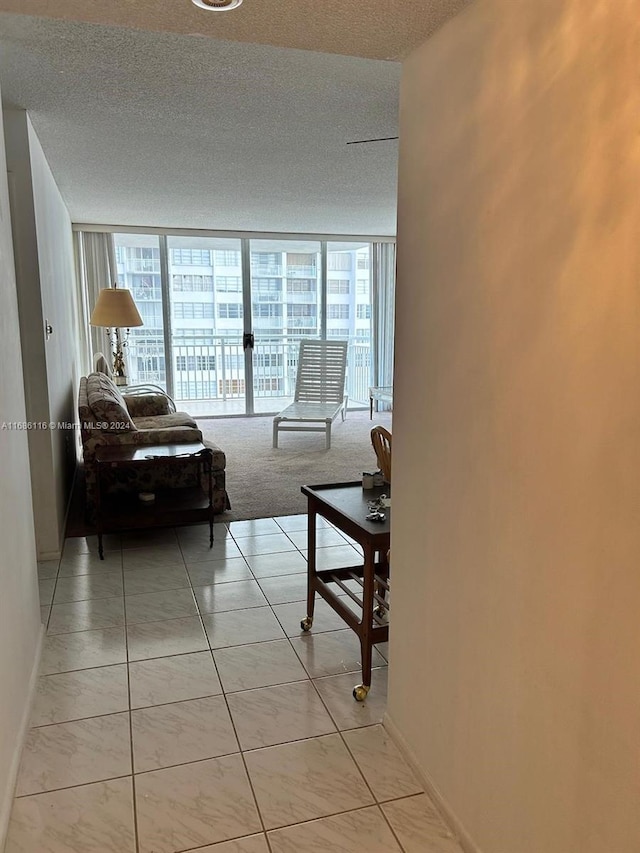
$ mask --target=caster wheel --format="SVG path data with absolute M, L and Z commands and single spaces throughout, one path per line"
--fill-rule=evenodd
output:
M 370 687 L 363 685 L 357 685 L 353 690 L 353 696 L 356 701 L 361 702 L 365 700 L 368 694 Z
M 303 632 L 308 632 L 311 628 L 313 623 L 313 619 L 307 616 L 301 621 L 300 626 Z
M 386 609 L 379 605 L 374 608 L 374 614 L 378 617 L 382 619 L 386 611 L 384 610 Z

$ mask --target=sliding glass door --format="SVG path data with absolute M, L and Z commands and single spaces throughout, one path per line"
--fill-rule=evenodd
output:
M 255 239 L 115 233 L 114 237 L 119 285 L 130 288 L 145 325 L 130 332 L 128 362 L 131 383 L 159 383 L 185 409 L 196 415 L 272 413 L 284 408 L 293 398 L 299 345 L 301 337 L 344 339 L 349 342 L 347 389 L 350 404 L 367 404 L 371 375 L 371 243 L 346 241 L 325 242 L 299 239 Z
M 292 401 L 294 392 L 299 342 L 302 337 L 319 337 L 321 333 L 321 303 L 322 281 L 321 244 L 317 241 L 277 240 L 250 240 L 250 321 L 253 337 L 252 370 L 253 412 L 273 412 L 282 409 Z
M 246 385 L 243 340 L 244 325 L 241 240 L 233 238 L 167 236 L 166 241 L 166 258 L 169 287 L 170 323 L 169 333 L 173 382 L 173 397 L 193 414 L 225 414 L 244 413 Z

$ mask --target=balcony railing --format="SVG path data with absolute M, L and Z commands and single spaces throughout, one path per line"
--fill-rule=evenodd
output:
M 283 316 L 275 317 L 255 317 L 253 323 L 254 327 L 254 331 L 259 332 L 264 329 L 278 329 L 281 333 L 283 326 Z
M 146 273 L 160 273 L 160 259 L 144 259 L 128 258 L 125 263 L 127 272 Z
M 162 293 L 160 288 L 154 288 L 142 286 L 137 286 L 133 288 L 132 294 L 135 300 L 146 301 L 154 301 L 161 302 L 162 298 Z
M 300 303 L 314 303 L 318 302 L 318 294 L 314 291 L 295 291 L 287 290 L 287 302 Z
M 270 303 L 281 303 L 283 300 L 283 296 L 282 291 L 273 291 L 264 293 L 258 292 L 254 292 L 253 297 L 253 302 Z
M 172 343 L 174 397 L 180 401 L 218 401 L 241 400 L 246 392 L 244 352 L 240 335 L 212 335 L 206 343 L 194 343 L 190 337 L 174 337 Z M 253 355 L 253 373 L 254 395 L 257 401 L 264 398 L 277 398 L 277 408 L 283 398 L 293 398 L 299 348 L 299 335 L 282 336 L 272 334 L 262 341 L 257 337 Z M 130 341 L 127 359 L 131 383 L 153 382 L 166 387 L 166 377 L 160 366 L 164 353 L 161 344 Z M 348 350 L 346 393 L 351 403 L 367 403 L 370 383 L 371 355 L 369 342 L 351 341 Z
M 252 261 L 251 266 L 251 274 L 255 277 L 279 277 L 283 275 L 283 266 L 275 264 L 271 265 L 255 264 Z
M 293 277 L 297 278 L 301 277 L 308 278 L 316 278 L 317 274 L 317 268 L 314 266 L 303 266 L 287 265 L 286 272 L 287 277 Z
M 303 317 L 287 316 L 287 324 L 289 327 L 300 328 L 309 328 L 317 326 L 317 319 L 312 316 L 307 317 Z

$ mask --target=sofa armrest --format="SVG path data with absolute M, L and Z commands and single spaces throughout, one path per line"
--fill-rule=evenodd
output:
M 135 435 L 139 438 L 138 443 L 145 445 L 160 444 L 201 442 L 203 438 L 201 430 L 197 428 L 184 426 L 185 427 L 175 427 L 151 429 L 138 431 Z
M 168 398 L 160 394 L 127 395 L 123 395 L 129 413 L 132 418 L 147 417 L 168 414 L 170 410 L 169 402 Z
M 131 439 L 130 443 L 144 446 L 160 444 L 178 444 L 196 442 L 202 441 L 202 433 L 199 429 L 191 427 L 172 427 L 168 428 L 145 429 L 119 436 L 121 443 L 126 444 L 128 439 Z
M 92 461 L 98 448 L 106 446 L 145 446 L 163 444 L 182 444 L 202 441 L 202 434 L 199 429 L 190 427 L 172 427 L 115 433 L 106 433 L 94 431 L 92 435 L 84 445 L 84 458 L 86 463 Z

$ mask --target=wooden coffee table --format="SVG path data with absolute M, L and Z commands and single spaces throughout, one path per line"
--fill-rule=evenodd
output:
M 142 446 L 106 446 L 98 448 L 95 455 L 97 484 L 96 495 L 96 521 L 99 557 L 103 559 L 103 533 L 121 530 L 163 527 L 209 520 L 210 548 L 213 544 L 214 511 L 213 507 L 212 450 L 199 441 L 191 443 Z M 116 492 L 108 495 L 104 490 L 104 474 L 107 469 L 152 467 L 159 462 L 165 465 L 183 466 L 188 464 L 197 466 L 197 486 L 169 488 L 154 491 L 155 499 L 150 502 L 142 502 L 137 493 Z M 207 489 L 201 486 L 203 471 L 207 476 Z

